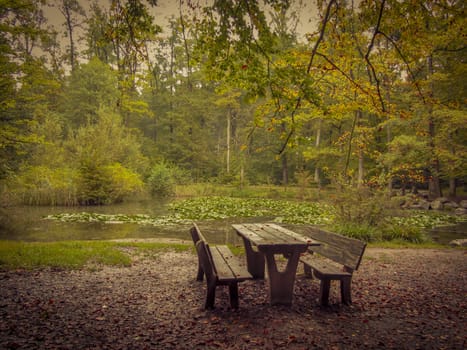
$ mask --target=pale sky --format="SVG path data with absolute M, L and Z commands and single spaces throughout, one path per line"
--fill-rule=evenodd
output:
M 316 0 L 302 0 L 303 3 L 300 12 L 301 22 L 297 28 L 298 33 L 302 36 L 306 33 L 312 32 L 316 30 L 316 25 L 317 21 L 316 16 Z M 172 15 L 179 16 L 179 0 L 158 0 L 158 5 L 155 7 L 150 7 L 150 10 L 155 19 L 155 23 L 163 27 L 164 31 L 168 21 L 166 19 Z M 50 23 L 59 31 L 63 32 L 64 28 L 62 25 L 64 19 L 61 13 L 56 8 L 46 8 L 45 11 Z M 107 7 L 111 0 L 98 0 L 98 3 Z M 87 9 L 91 1 L 89 0 L 81 0 L 83 6 Z M 208 0 L 193 1 L 200 4 L 208 3 Z M 184 4 L 188 0 L 182 0 Z

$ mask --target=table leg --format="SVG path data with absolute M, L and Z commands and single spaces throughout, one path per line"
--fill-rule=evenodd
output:
M 270 301 L 272 305 L 292 305 L 293 292 L 295 277 L 299 260 L 300 252 L 296 251 L 286 255 L 287 262 L 285 270 L 281 271 L 278 270 L 274 253 L 268 252 L 264 252 L 268 270 L 269 282 L 270 286 L 269 287 Z
M 265 261 L 264 256 L 261 252 L 253 250 L 252 246 L 250 241 L 242 237 L 244 242 L 245 251 L 246 251 L 247 264 L 248 270 L 255 279 L 264 279 L 265 271 Z

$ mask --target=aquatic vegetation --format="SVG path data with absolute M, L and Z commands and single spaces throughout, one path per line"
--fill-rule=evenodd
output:
M 420 211 L 415 211 L 409 216 L 399 217 L 395 217 L 387 218 L 387 222 L 393 225 L 409 226 L 421 228 L 432 228 L 440 226 L 449 225 L 453 225 L 463 221 L 467 221 L 467 216 L 456 216 L 448 214 L 437 212 L 430 212 L 428 213 Z
M 333 218 L 333 207 L 324 204 L 265 199 L 248 199 L 225 197 L 198 197 L 200 198 L 188 199 L 174 202 L 169 205 L 169 215 L 154 217 L 143 214 L 132 215 L 118 214 L 102 214 L 85 212 L 77 213 L 65 213 L 49 215 L 44 219 L 56 220 L 67 222 L 100 222 L 112 224 L 125 223 L 133 223 L 153 226 L 176 224 L 186 224 L 196 220 L 220 220 L 229 218 L 254 217 L 262 217 L 275 218 L 277 222 L 312 224 L 322 224 L 329 223 Z
M 430 240 L 425 231 L 437 226 L 452 225 L 466 220 L 466 216 L 455 216 L 444 213 L 436 212 L 410 211 L 398 212 L 393 216 L 386 215 L 377 225 L 369 225 L 363 222 L 353 221 L 342 222 L 337 219 L 336 209 L 331 205 L 315 202 L 305 202 L 256 198 L 239 198 L 220 196 L 216 197 L 199 197 L 172 202 L 168 207 L 169 214 L 161 216 L 152 216 L 144 214 L 129 215 L 123 214 L 104 214 L 84 212 L 80 213 L 66 213 L 50 215 L 45 218 L 65 222 L 99 222 L 107 224 L 118 224 L 129 223 L 152 226 L 189 225 L 194 221 L 211 221 L 235 218 L 257 218 L 280 223 L 315 225 L 324 225 L 336 232 L 370 242 L 392 240 L 397 239 L 410 242 L 424 242 Z

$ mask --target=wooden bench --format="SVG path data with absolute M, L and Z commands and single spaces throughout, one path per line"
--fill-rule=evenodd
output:
M 190 233 L 195 247 L 196 249 L 196 245 L 201 238 L 200 237 L 200 233 L 199 229 L 195 223 L 194 226 L 190 229 Z M 196 280 L 199 281 L 203 281 L 204 273 L 202 266 L 201 261 L 199 254 L 197 254 L 198 256 L 198 268 Z
M 350 238 L 334 233 L 322 230 L 317 228 L 307 227 L 304 232 L 304 234 L 321 243 L 321 245 L 309 247 L 308 252 L 299 259 L 303 264 L 306 275 L 315 277 L 321 280 L 319 301 L 321 305 L 328 305 L 331 280 L 340 280 L 341 299 L 344 304 L 351 304 L 351 282 L 353 272 L 358 269 L 360 264 L 366 247 L 366 243 L 359 240 Z
M 206 276 L 207 288 L 205 306 L 206 309 L 214 309 L 216 287 L 219 285 L 227 285 L 229 289 L 230 306 L 235 309 L 239 307 L 238 294 L 238 283 L 253 278 L 246 268 L 233 254 L 227 246 L 223 245 L 210 247 L 196 224 L 190 230 L 197 251 L 199 264 L 198 271 L 197 280 L 202 280 L 204 275 Z

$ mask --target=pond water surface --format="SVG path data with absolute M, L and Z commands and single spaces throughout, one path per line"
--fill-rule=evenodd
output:
M 189 232 L 191 224 L 177 224 L 156 226 L 133 223 L 78 222 L 64 222 L 57 220 L 43 219 L 49 215 L 67 213 L 80 213 L 85 212 L 103 214 L 123 214 L 127 215 L 144 214 L 153 217 L 160 217 L 168 214 L 168 201 L 145 200 L 127 202 L 119 205 L 80 207 L 19 206 L 15 207 L 1 208 L 0 223 L 0 240 L 13 240 L 29 242 L 44 242 L 74 240 L 103 240 L 126 239 L 170 239 L 191 240 Z M 274 218 L 261 218 L 248 219 L 242 218 L 199 222 L 198 224 L 209 241 L 216 244 L 239 243 L 231 225 L 235 223 L 269 221 Z
M 148 199 L 149 200 L 130 201 L 122 204 L 107 206 L 73 207 L 21 206 L 20 207 L 0 208 L 0 240 L 14 240 L 30 242 L 40 242 L 74 240 L 101 240 L 124 239 L 171 239 L 190 240 L 189 229 L 192 224 L 161 225 L 157 226 L 132 223 L 76 222 L 63 222 L 56 220 L 47 220 L 43 218 L 52 214 L 86 212 L 104 214 L 123 214 L 128 215 L 145 214 L 155 218 L 169 214 L 168 201 Z M 234 218 L 212 221 L 201 221 L 197 223 L 208 240 L 213 243 L 218 244 L 232 243 L 237 244 L 241 243 L 231 226 L 232 224 L 246 222 L 259 222 L 272 221 L 273 217 L 257 217 L 255 218 Z M 427 231 L 428 235 L 432 237 L 434 241 L 443 244 L 448 244 L 452 239 L 467 238 L 467 222 L 463 222 L 456 225 L 439 227 Z

